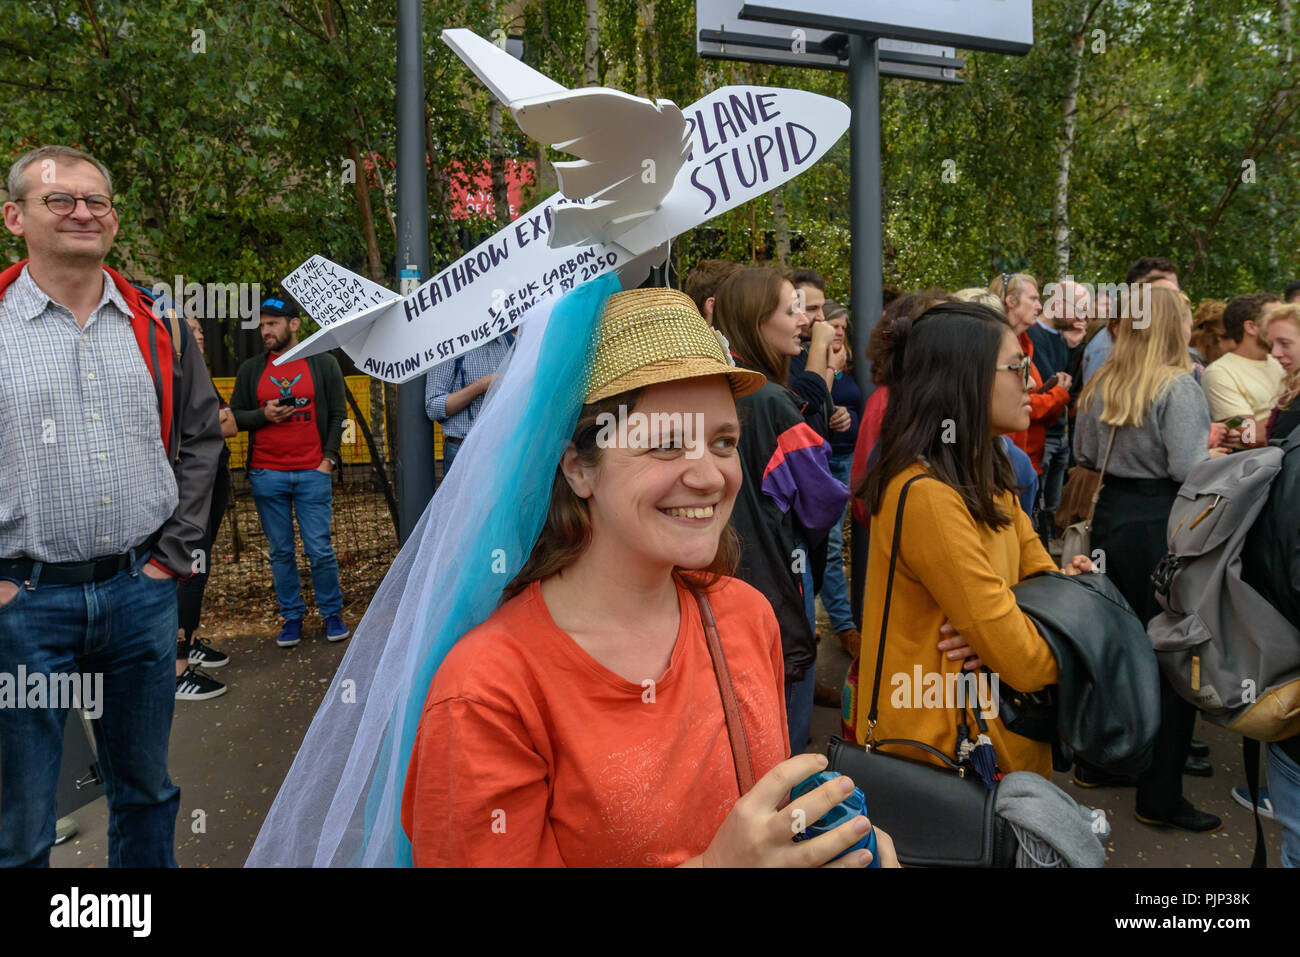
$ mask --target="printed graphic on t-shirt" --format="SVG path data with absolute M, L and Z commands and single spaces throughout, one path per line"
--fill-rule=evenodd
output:
M 272 402 L 281 407 L 290 406 L 293 410 L 286 419 L 270 423 L 256 430 L 250 467 L 290 471 L 318 468 L 322 458 L 321 438 L 315 416 L 315 386 L 306 360 L 300 359 L 277 366 L 274 362 L 276 356 L 269 355 L 265 370 L 257 381 L 257 401 L 261 408 Z
M 274 375 L 267 375 L 270 380 L 280 391 L 280 405 L 291 404 L 283 400 L 293 400 L 292 404 L 298 408 L 304 410 L 302 421 L 311 421 L 311 411 L 307 408 L 311 403 L 311 398 L 306 396 L 294 396 L 291 388 L 303 378 L 301 373 L 291 379 L 286 376 L 278 378 Z M 298 414 L 296 413 L 292 418 L 298 419 Z

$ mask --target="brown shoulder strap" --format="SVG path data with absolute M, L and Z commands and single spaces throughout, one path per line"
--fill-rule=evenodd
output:
M 1105 476 L 1117 427 L 1113 425 L 1106 447 L 1097 484 L 1093 493 L 1086 521 L 1087 528 L 1091 530 L 1096 507 L 1102 490 L 1104 486 Z
M 720 693 L 734 762 L 739 793 L 743 796 L 751 789 L 755 781 L 754 768 L 741 712 L 714 617 L 708 599 L 701 590 L 691 587 L 700 609 L 702 622 Z
M 177 312 L 173 307 L 166 310 L 170 325 L 171 339 L 174 353 L 177 361 L 181 359 L 181 332 Z

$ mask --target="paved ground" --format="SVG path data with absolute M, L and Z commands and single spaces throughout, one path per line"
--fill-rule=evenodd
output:
M 289 650 L 276 647 L 272 630 L 262 636 L 223 640 L 216 644 L 232 658 L 230 664 L 211 673 L 229 686 L 227 694 L 206 702 L 177 702 L 170 747 L 171 778 L 181 789 L 181 805 L 177 823 L 176 856 L 181 867 L 239 867 L 243 863 L 325 691 L 346 650 L 347 642 L 332 644 L 324 640 L 320 623 L 307 619 L 303 643 Z M 52 866 L 107 866 L 107 803 L 102 797 L 74 814 L 80 828 L 78 836 L 52 851 Z M 350 624 L 360 619 L 360 609 L 344 613 Z
M 223 639 L 218 645 L 232 657 L 230 665 L 213 673 L 230 686 L 226 695 L 208 702 L 178 702 L 171 741 L 171 773 L 182 792 L 177 827 L 176 858 L 182 867 L 241 867 L 347 645 L 325 643 L 317 623 L 308 620 L 309 635 L 296 649 L 278 649 L 270 629 L 263 635 Z M 1132 789 L 1080 789 L 1058 774 L 1056 782 L 1081 803 L 1105 809 L 1114 829 L 1108 848 L 1108 866 L 1242 867 L 1249 864 L 1254 841 L 1252 816 L 1228 797 L 1230 787 L 1243 781 L 1239 738 L 1200 721 L 1197 735 L 1211 745 L 1214 778 L 1185 778 L 1187 795 L 1197 806 L 1224 817 L 1225 828 L 1211 835 L 1192 835 L 1149 828 L 1134 820 Z M 77 837 L 52 851 L 52 864 L 57 867 L 106 866 L 107 802 L 102 798 L 74 814 L 81 830 Z M 835 643 L 823 640 L 818 669 L 821 679 L 839 685 L 850 661 Z M 817 707 L 810 750 L 824 750 L 830 735 L 839 731 L 839 710 Z M 1279 861 L 1279 835 L 1275 823 L 1264 822 L 1271 864 Z M 347 619 L 356 623 L 363 609 L 348 608 Z

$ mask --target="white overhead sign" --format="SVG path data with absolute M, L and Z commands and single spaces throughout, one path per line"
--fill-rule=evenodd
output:
M 1020 54 L 1027 53 L 1033 46 L 1032 0 L 745 0 L 739 14 L 745 20 L 761 20 L 801 27 L 863 34 L 995 52 Z
M 696 0 L 696 51 L 701 57 L 838 70 L 848 70 L 847 42 L 844 33 L 752 20 L 742 20 L 739 14 L 745 0 Z M 963 65 L 953 47 L 882 38 L 878 42 L 880 73 L 884 75 L 954 83 L 960 82 L 955 72 Z

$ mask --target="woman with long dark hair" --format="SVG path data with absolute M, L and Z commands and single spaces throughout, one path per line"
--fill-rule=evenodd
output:
M 747 268 L 730 276 L 715 293 L 714 323 L 728 341 L 738 366 L 762 372 L 769 381 L 755 393 L 736 399 L 743 431 L 739 451 L 745 479 L 732 516 L 741 545 L 737 577 L 757 587 L 770 601 L 777 617 L 783 645 L 790 748 L 794 754 L 803 751 L 810 738 L 815 678 L 816 638 L 811 622 L 813 600 L 808 555 L 843 514 L 849 491 L 830 473 L 830 446 L 807 424 L 796 395 L 787 388 L 790 360 L 800 350 L 796 292 L 791 281 L 773 269 Z
M 916 739 L 956 759 L 961 725 L 976 726 L 968 711 L 944 705 L 917 707 L 921 690 L 912 688 L 918 672 L 927 685 L 955 686 L 949 677 L 987 665 L 1000 681 L 1022 691 L 1036 691 L 1058 680 L 1052 650 L 1017 604 L 1010 588 L 1028 575 L 1057 569 L 1016 500 L 1016 479 L 999 435 L 1026 429 L 1030 416 L 1031 360 L 1004 319 L 977 303 L 950 302 L 934 305 L 916 319 L 901 317 L 885 330 L 880 360 L 889 364 L 890 393 L 877 459 L 858 489 L 872 515 L 859 687 L 857 739 Z M 1010 733 L 996 715 L 986 715 L 987 730 L 1002 772 L 1025 770 L 1051 776 L 1051 746 Z M 906 500 L 890 608 L 878 721 L 873 728 L 868 719 L 898 500 L 904 485 L 917 475 Z M 1069 575 L 1092 569 L 1089 559 L 1077 555 L 1064 571 Z

